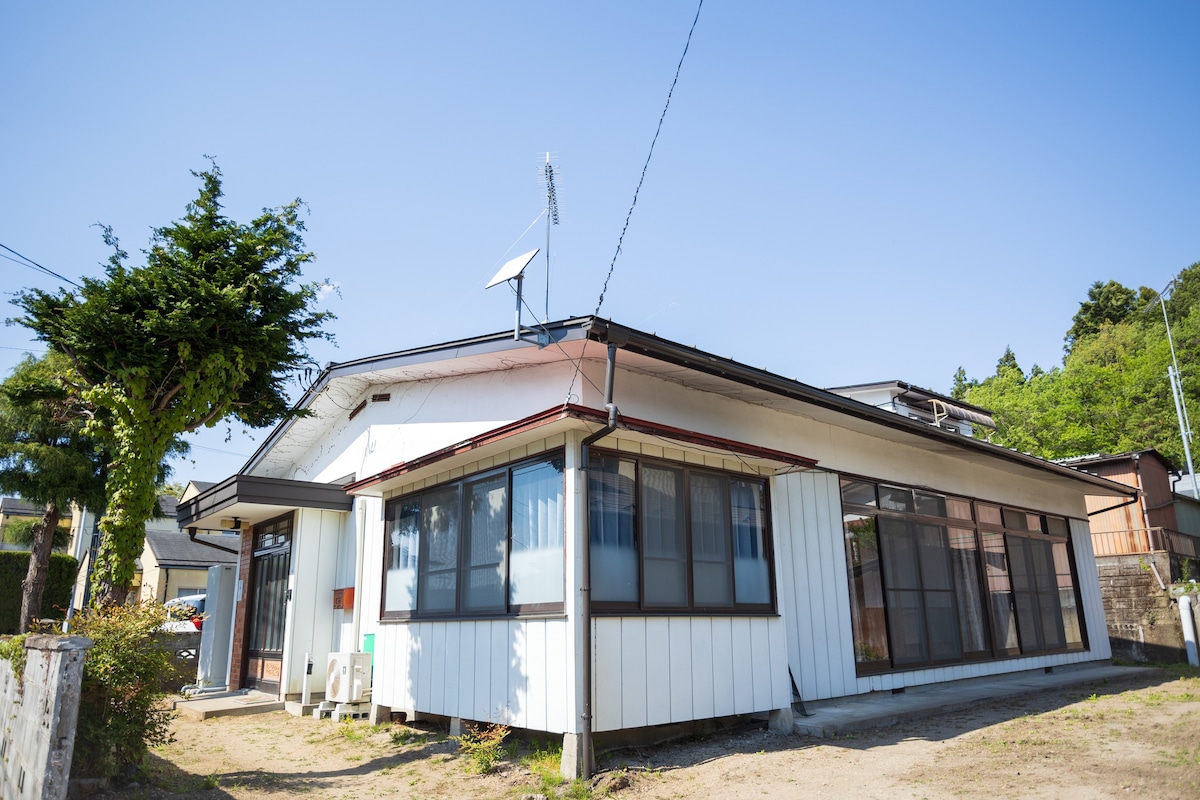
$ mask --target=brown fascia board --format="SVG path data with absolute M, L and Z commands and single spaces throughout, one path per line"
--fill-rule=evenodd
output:
M 231 477 L 188 501 L 178 504 L 176 520 L 182 530 L 195 521 L 238 503 L 287 506 L 299 508 L 314 508 L 338 511 L 350 511 L 353 502 L 340 485 L 243 475 L 239 474 Z
M 376 474 L 346 485 L 345 491 L 351 494 L 449 458 L 511 437 L 517 434 L 563 419 L 577 419 L 604 424 L 608 419 L 608 411 L 572 404 L 554 407 L 412 460 L 394 465 Z M 817 465 L 817 460 L 798 455 L 720 437 L 712 436 L 649 421 L 622 416 L 618 420 L 618 428 L 695 445 L 704 446 L 803 468 L 811 468 Z
M 997 458 L 1102 488 L 1111 493 L 1126 496 L 1136 496 L 1136 489 L 993 444 L 947 431 L 858 402 L 815 387 L 673 342 L 598 318 L 593 318 L 589 327 L 589 334 L 598 342 L 613 342 L 623 349 L 683 367 L 726 379 L 863 420 L 910 433 L 918 437 L 940 441 L 984 453 Z

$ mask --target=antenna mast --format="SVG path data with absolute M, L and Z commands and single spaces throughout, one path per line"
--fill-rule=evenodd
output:
M 545 307 L 543 322 L 549 322 L 550 255 L 550 226 L 559 224 L 559 216 L 556 192 L 556 177 L 555 168 L 552 162 L 551 152 L 547 151 L 544 155 L 544 163 L 541 169 L 541 178 L 546 190 L 547 201 L 546 214 L 546 246 L 545 250 L 546 262 Z

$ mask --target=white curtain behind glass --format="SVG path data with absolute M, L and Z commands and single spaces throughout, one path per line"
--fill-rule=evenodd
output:
M 512 471 L 512 540 L 510 558 L 510 605 L 562 602 L 564 577 L 563 528 L 563 470 L 559 461 L 533 465 Z

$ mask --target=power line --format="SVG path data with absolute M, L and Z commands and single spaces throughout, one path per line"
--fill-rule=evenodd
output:
M 703 0 L 699 0 L 695 14 L 682 52 L 661 114 L 628 212 L 619 237 L 618 242 L 600 293 L 593 317 L 598 316 L 604 301 L 617 259 L 622 251 L 623 240 L 626 233 L 654 152 L 655 146 L 661 132 L 672 97 L 680 76 L 683 63 L 690 47 L 690 43 L 703 5 Z M 576 381 L 582 371 L 583 355 L 586 351 L 587 343 L 585 338 L 582 351 L 568 389 L 564 406 L 569 403 Z
M 78 288 L 82 288 L 79 284 L 45 267 L 0 242 L 0 247 L 18 257 L 20 261 L 11 257 L 0 254 L 0 256 L 23 266 L 40 271 L 48 275 L 70 284 Z
M 635 206 L 652 158 L 657 140 L 661 132 L 674 90 L 678 82 L 683 62 L 686 57 L 704 0 L 700 0 L 670 87 L 663 110 L 661 114 L 638 182 L 607 274 L 595 309 L 594 316 L 598 315 L 605 298 L 606 292 L 615 267 L 616 260 L 621 253 L 623 240 L 628 229 Z

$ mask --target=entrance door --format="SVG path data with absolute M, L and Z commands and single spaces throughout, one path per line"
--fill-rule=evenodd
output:
M 247 667 L 245 685 L 268 693 L 278 693 L 281 681 L 284 634 L 287 604 L 290 598 L 288 589 L 293 515 L 289 514 L 255 527 L 252 567 Z

